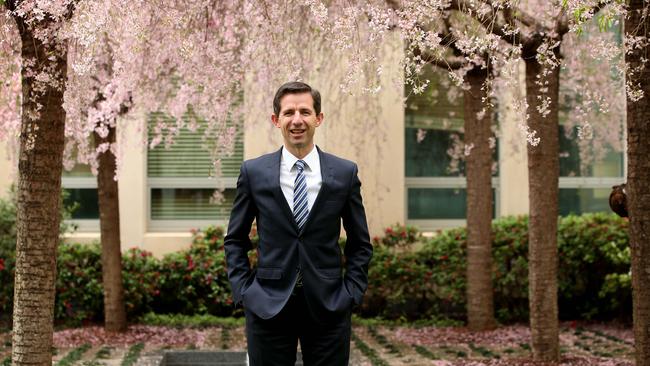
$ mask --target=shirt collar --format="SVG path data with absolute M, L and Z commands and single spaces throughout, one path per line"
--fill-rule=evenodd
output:
M 282 151 L 282 160 L 286 163 L 290 171 L 294 166 L 297 160 L 303 160 L 306 164 L 308 169 L 311 171 L 320 164 L 319 157 L 317 149 L 315 145 L 312 149 L 303 159 L 299 159 L 292 154 L 284 145 Z

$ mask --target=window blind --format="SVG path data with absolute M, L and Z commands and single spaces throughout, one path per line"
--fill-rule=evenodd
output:
M 213 162 L 210 151 L 214 146 L 215 141 L 205 141 L 204 136 L 206 125 L 202 124 L 193 132 L 184 128 L 176 138 L 173 143 L 168 149 L 162 143 L 147 152 L 147 172 L 148 178 L 155 178 L 155 183 L 150 183 L 150 219 L 171 221 L 206 220 L 222 221 L 228 219 L 236 191 L 233 181 L 225 184 L 223 195 L 224 199 L 218 203 L 211 202 L 211 198 L 216 189 L 220 186 L 215 180 L 205 180 L 214 174 Z M 238 177 L 240 167 L 243 160 L 243 135 L 240 131 L 236 133 L 234 150 L 231 156 L 221 156 L 221 177 L 226 178 Z M 158 121 L 173 123 L 170 118 L 161 113 L 152 113 L 148 119 L 148 142 L 154 137 L 154 127 Z
M 148 177 L 162 178 L 167 177 L 210 177 L 213 173 L 213 163 L 209 150 L 215 142 L 211 141 L 204 141 L 205 126 L 200 126 L 194 133 L 184 128 L 170 147 L 166 148 L 162 142 L 153 149 L 148 149 L 147 166 Z M 242 132 L 237 132 L 235 139 L 235 145 L 233 153 L 229 156 L 221 156 L 221 177 L 237 177 L 243 158 L 243 136 Z M 165 116 L 161 113 L 154 113 L 149 116 L 148 124 L 149 142 L 154 137 L 153 128 L 158 120 L 165 120 Z M 171 119 L 167 119 L 171 124 Z
M 215 204 L 210 202 L 210 198 L 215 190 L 214 188 L 210 189 L 182 188 L 153 188 L 151 191 L 151 220 L 228 220 L 236 192 L 236 189 L 226 189 L 223 193 L 224 198 L 222 202 Z

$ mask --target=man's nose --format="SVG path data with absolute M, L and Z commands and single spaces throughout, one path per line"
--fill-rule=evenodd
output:
M 301 123 L 303 122 L 301 116 L 299 112 L 296 112 L 292 117 L 292 123 Z

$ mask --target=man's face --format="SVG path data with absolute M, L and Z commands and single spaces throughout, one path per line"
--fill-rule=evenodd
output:
M 280 101 L 280 111 L 278 116 L 272 114 L 272 121 L 277 128 L 281 129 L 285 145 L 290 149 L 299 149 L 310 148 L 313 144 L 313 138 L 316 128 L 322 123 L 323 117 L 323 113 L 316 114 L 313 105 L 313 99 L 310 93 L 302 93 L 298 94 L 288 94 L 282 97 Z

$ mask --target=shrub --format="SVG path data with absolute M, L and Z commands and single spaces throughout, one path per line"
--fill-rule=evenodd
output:
M 58 247 L 56 294 L 54 318 L 76 324 L 86 320 L 98 320 L 103 312 L 103 292 L 101 262 L 101 250 L 98 244 L 89 245 L 63 244 Z
M 565 319 L 581 318 L 588 319 L 596 319 L 616 317 L 631 321 L 632 308 L 630 264 L 631 260 L 628 233 L 628 221 L 615 215 L 594 214 L 581 216 L 569 216 L 560 221 L 558 246 L 559 266 L 559 306 L 563 309 L 559 315 Z
M 559 220 L 558 243 L 559 270 L 558 279 L 559 315 L 561 319 L 610 319 L 616 317 L 627 321 L 631 312 L 630 259 L 627 232 L 627 221 L 614 215 L 598 213 L 564 217 Z M 419 317 L 444 316 L 459 319 L 465 318 L 466 294 L 466 228 L 458 228 L 440 232 L 433 238 L 425 242 L 421 249 L 414 252 L 395 253 L 380 245 L 375 247 L 375 254 L 369 270 L 369 286 L 365 302 L 361 309 L 362 315 L 414 319 Z M 528 263 L 527 258 L 528 244 L 527 217 L 503 217 L 493 222 L 493 284 L 496 316 L 501 322 L 528 321 Z
M 386 236 L 374 239 L 375 251 L 369 269 L 369 286 L 364 302 L 358 311 L 363 317 L 378 316 L 388 319 L 408 320 L 445 319 L 464 320 L 466 301 L 466 228 L 459 228 L 442 231 L 432 238 L 424 238 L 413 228 L 395 225 L 386 230 Z M 123 256 L 123 275 L 127 313 L 130 319 L 152 311 L 160 314 L 211 315 L 224 316 L 241 315 L 241 310 L 233 307 L 223 247 L 224 229 L 213 226 L 194 232 L 191 248 L 157 259 L 140 249 L 129 249 Z M 630 258 L 627 234 L 627 221 L 613 215 L 590 214 L 581 216 L 569 216 L 559 220 L 558 245 L 559 269 L 558 277 L 559 315 L 561 319 L 629 319 L 631 311 Z M 493 277 L 495 314 L 501 322 L 527 321 L 528 317 L 528 219 L 522 216 L 501 218 L 493 221 Z M 103 309 L 100 249 L 98 244 L 89 245 L 69 244 L 58 248 L 58 269 L 55 319 L 76 322 L 102 320 Z M 15 210 L 10 202 L 0 201 L 0 243 L 5 243 L 0 248 L 0 281 L 9 285 L 0 287 L 0 312 L 11 315 L 15 237 Z M 249 252 L 251 266 L 256 264 L 256 250 Z M 256 231 L 252 231 L 251 240 L 257 245 Z M 339 243 L 343 248 L 346 242 L 343 238 Z
M 375 246 L 373 258 L 369 270 L 369 283 L 366 295 L 360 311 L 363 316 L 380 316 L 387 319 L 404 319 L 409 320 L 446 317 L 451 318 L 461 318 L 464 313 L 464 294 L 465 290 L 464 257 L 459 244 L 464 238 L 464 230 L 456 229 L 441 232 L 434 243 L 428 241 L 421 249 L 414 251 L 396 252 L 384 246 Z
M 189 250 L 169 254 L 162 258 L 159 283 L 161 295 L 153 305 L 153 310 L 158 313 L 203 314 L 210 314 L 227 316 L 232 313 L 232 301 L 230 293 L 230 287 L 227 277 L 225 261 L 225 254 L 223 250 L 223 239 L 222 238 L 207 246 L 194 244 Z
M 98 243 L 92 244 L 63 244 L 58 247 L 56 296 L 55 305 L 55 319 L 71 324 L 79 324 L 85 321 L 101 321 L 103 317 L 103 290 L 101 260 L 101 249 Z M 124 296 L 127 315 L 131 317 L 147 312 L 159 292 L 158 287 L 159 265 L 157 260 L 148 252 L 133 248 L 127 251 L 122 257 L 123 271 Z
M 3 284 L 0 288 L 0 318 L 7 317 L 12 313 L 13 301 L 15 257 L 16 233 L 16 228 L 15 224 L 16 216 L 16 209 L 13 201 L 0 199 L 0 283 Z
M 153 310 L 158 313 L 167 314 L 171 313 L 186 314 L 209 314 L 223 316 L 231 316 L 234 310 L 230 285 L 227 275 L 224 247 L 224 228 L 215 226 L 210 226 L 202 230 L 194 230 L 191 247 L 187 250 L 169 254 L 162 259 L 160 266 L 160 277 L 159 282 L 161 295 L 152 305 Z M 255 266 L 257 261 L 257 252 L 254 250 L 248 253 L 251 266 Z M 258 237 L 254 225 L 250 235 L 254 247 L 257 247 Z
M 421 235 L 416 227 L 398 224 L 394 224 L 384 230 L 384 236 L 380 237 L 374 237 L 372 241 L 374 246 L 397 247 L 407 247 L 423 239 Z
M 161 263 L 149 252 L 136 248 L 132 248 L 122 255 L 122 271 L 125 296 L 125 305 L 128 318 L 132 318 L 141 314 L 151 311 L 153 305 L 158 299 L 161 293 L 160 289 Z

